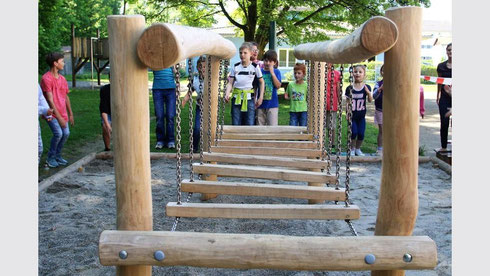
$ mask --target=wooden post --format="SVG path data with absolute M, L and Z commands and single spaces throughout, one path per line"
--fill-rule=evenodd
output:
M 211 73 L 212 74 L 208 75 L 208 68 L 205 68 L 204 89 L 202 93 L 203 121 L 202 129 L 203 133 L 203 151 L 208 152 L 209 149 L 208 144 L 212 146 L 216 136 L 217 113 L 218 107 L 218 95 L 219 75 L 220 59 L 215 56 L 210 55 L 206 58 L 210 61 L 206 63 L 206 66 L 211 65 Z M 201 194 L 201 200 L 206 200 L 211 199 L 217 197 L 217 194 Z M 204 180 L 215 181 L 217 180 L 217 175 L 204 175 L 203 178 Z M 209 100 L 208 97 L 208 83 L 212 84 L 211 85 L 211 106 L 208 105 Z M 210 143 L 208 143 L 208 130 L 210 133 Z M 211 164 L 216 164 L 216 162 L 211 162 Z M 210 115 L 210 124 L 208 124 L 209 120 Z
M 152 231 L 152 223 L 151 173 L 149 147 L 149 120 L 148 79 L 147 68 L 139 60 L 136 54 L 136 44 L 145 27 L 145 18 L 140 15 L 132 15 L 128 16 L 108 16 L 108 27 L 111 67 L 111 104 L 113 128 L 114 158 L 117 204 L 117 230 L 135 230 Z M 151 266 L 118 266 L 117 275 L 151 275 Z
M 315 134 L 320 140 L 320 149 L 321 149 L 323 142 L 321 138 L 323 131 L 323 124 L 324 104 L 324 96 L 325 70 L 325 62 L 313 62 L 315 65 L 310 72 L 310 79 L 312 79 L 310 89 L 309 102 L 310 106 L 308 110 L 315 110 L 308 113 L 309 119 L 309 125 L 311 121 L 311 132 Z M 318 186 L 323 187 L 326 183 L 318 182 L 308 182 L 308 186 Z M 309 199 L 307 203 L 312 204 L 324 203 L 324 200 Z M 316 172 L 321 172 L 321 169 L 314 168 L 310 170 Z M 317 72 L 320 70 L 320 73 Z
M 418 7 L 389 8 L 385 15 L 396 23 L 400 34 L 397 43 L 385 55 L 383 110 L 384 123 L 383 140 L 384 147 L 383 154 L 381 183 L 375 235 L 382 236 L 411 236 L 415 224 L 418 207 L 418 191 L 417 187 L 418 169 L 418 152 L 419 130 L 418 120 L 420 73 L 420 48 L 421 38 L 422 8 Z M 389 270 L 385 271 L 372 272 L 372 275 L 380 275 L 401 276 L 405 275 L 404 270 Z
M 71 56 L 72 74 L 72 87 L 75 88 L 76 86 L 76 66 L 75 47 L 75 31 L 74 24 L 71 24 Z

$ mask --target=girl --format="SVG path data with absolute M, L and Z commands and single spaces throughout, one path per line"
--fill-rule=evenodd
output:
M 452 106 L 452 86 L 446 85 L 438 84 L 437 97 L 436 101 L 439 107 L 440 120 L 441 120 L 440 128 L 441 148 L 436 151 L 447 152 L 448 137 L 450 117 L 446 115 Z M 452 78 L 452 43 L 449 43 L 446 48 L 446 53 L 449 59 L 439 64 L 437 68 L 437 72 L 439 77 L 448 78 Z
M 382 154 L 382 134 L 383 116 L 382 109 L 383 87 L 383 80 L 379 80 L 376 84 L 373 91 L 373 97 L 375 101 L 375 109 L 374 122 L 377 126 L 378 124 L 378 130 L 379 128 L 377 139 L 378 147 L 376 152 L 377 156 Z M 383 78 L 383 71 L 384 65 L 382 65 L 380 69 L 380 73 Z
M 284 96 L 286 100 L 290 99 L 290 121 L 289 125 L 294 126 L 306 126 L 307 122 L 307 104 L 306 102 L 307 84 L 304 80 L 304 77 L 306 73 L 306 66 L 301 63 L 297 63 L 294 67 L 294 72 L 295 82 L 290 82 L 287 87 L 286 92 Z
M 364 138 L 364 134 L 366 125 L 365 121 L 366 109 L 366 97 L 370 103 L 373 99 L 371 92 L 371 87 L 364 83 L 365 73 L 366 69 L 364 65 L 355 65 L 353 68 L 354 84 L 347 87 L 346 92 L 346 97 L 352 99 L 352 144 L 351 155 L 364 156 L 364 155 L 360 149 L 362 142 Z

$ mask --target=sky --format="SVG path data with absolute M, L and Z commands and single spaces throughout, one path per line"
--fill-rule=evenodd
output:
M 429 8 L 424 8 L 423 15 L 423 20 L 427 20 L 448 21 L 452 23 L 452 1 L 450 0 L 431 0 L 431 7 Z

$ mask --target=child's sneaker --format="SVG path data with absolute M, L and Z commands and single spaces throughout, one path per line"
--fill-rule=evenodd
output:
M 155 149 L 162 149 L 164 145 L 163 142 L 157 142 L 155 146 Z
M 382 149 L 380 149 L 378 148 L 376 152 L 376 156 L 382 156 Z
M 59 165 L 66 166 L 68 163 L 69 162 L 61 157 L 57 157 L 56 160 L 56 161 Z
M 355 151 L 351 149 L 350 154 L 351 156 L 355 156 Z
M 46 161 L 46 165 L 47 163 L 48 167 L 53 168 L 55 168 L 59 166 L 58 162 L 53 158 L 49 158 Z
M 175 143 L 173 142 L 169 142 L 167 146 L 169 149 L 174 149 L 175 147 Z
M 360 149 L 356 149 L 355 151 L 355 155 L 358 156 L 365 156 L 364 152 L 363 154 L 362 151 Z

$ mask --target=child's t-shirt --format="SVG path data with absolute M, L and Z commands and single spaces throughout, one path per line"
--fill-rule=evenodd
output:
M 303 112 L 307 111 L 307 104 L 306 100 L 307 88 L 307 83 L 305 82 L 301 83 L 303 84 L 298 84 L 295 82 L 289 82 L 286 93 L 287 93 L 290 99 L 290 112 Z
M 352 99 L 352 111 L 353 119 L 357 119 L 364 118 L 366 114 L 366 100 L 367 94 L 365 90 L 366 86 L 370 92 L 371 88 L 368 84 L 364 84 L 360 90 L 358 90 L 354 89 L 352 85 L 349 85 L 346 89 L 346 94 L 345 92 L 346 97 L 351 97 Z
M 153 89 L 171 89 L 176 88 L 176 86 L 173 71 L 171 67 L 165 69 L 153 71 L 154 77 L 152 88 Z
M 256 76 L 258 79 L 262 78 L 262 73 L 258 65 L 252 62 L 248 66 L 244 67 L 240 62 L 234 64 L 231 69 L 230 77 L 234 78 L 234 82 L 233 87 L 244 90 L 249 90 L 253 88 L 253 81 Z M 247 100 L 252 99 L 251 94 L 247 93 Z M 236 98 L 236 94 L 232 97 Z
M 264 93 L 262 105 L 258 107 L 261 108 L 274 108 L 279 107 L 277 92 L 277 88 L 274 86 L 271 73 L 270 72 L 263 69 L 261 69 L 263 78 L 264 80 Z M 282 80 L 280 71 L 278 69 L 274 69 L 274 72 L 280 83 Z
M 56 108 L 64 120 L 68 120 L 66 105 L 66 98 L 69 91 L 67 82 L 65 78 L 60 74 L 58 74 L 58 78 L 57 80 L 49 70 L 43 76 L 41 80 L 41 87 L 44 92 L 52 92 L 53 98 L 53 102 Z
M 379 91 L 379 86 L 380 88 L 383 84 L 383 80 L 379 81 L 378 81 L 375 86 L 373 92 L 373 97 L 375 100 L 375 109 L 378 111 L 382 111 L 382 102 L 383 92 L 381 91 Z

